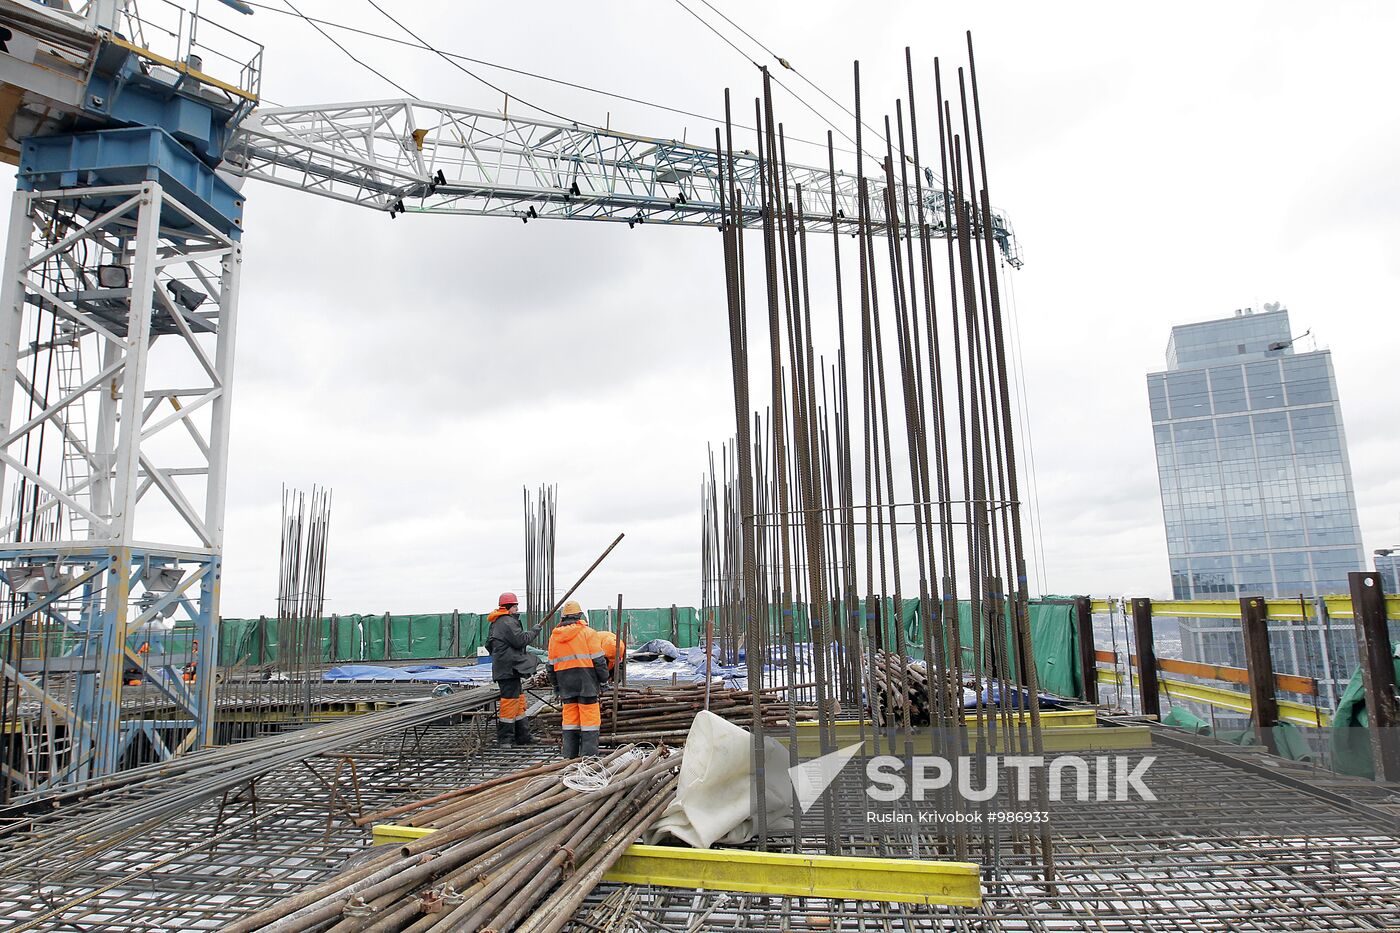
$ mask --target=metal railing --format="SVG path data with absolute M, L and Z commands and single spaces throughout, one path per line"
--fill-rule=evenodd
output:
M 1400 619 L 1400 594 L 1384 594 L 1377 573 L 1350 573 L 1350 594 L 1284 599 L 1245 597 L 1235 600 L 1078 599 L 1076 617 L 1082 676 L 1082 699 L 1097 703 L 1100 683 L 1126 690 L 1142 715 L 1161 717 L 1163 695 L 1173 702 L 1190 701 L 1247 715 L 1261 742 L 1273 748 L 1275 727 L 1281 723 L 1326 728 L 1336 705 L 1333 689 L 1337 677 L 1351 677 L 1351 664 L 1323 679 L 1305 674 L 1276 672 L 1270 644 L 1270 622 L 1300 622 L 1331 634 L 1334 619 L 1351 623 L 1336 634 L 1339 639 L 1349 628 L 1354 634 L 1377 773 L 1391 780 L 1400 780 L 1400 707 L 1389 619 Z M 1157 657 L 1154 619 L 1229 619 L 1239 622 L 1245 667 Z M 1125 643 L 1106 652 L 1096 645 L 1093 619 L 1096 614 L 1118 617 L 1124 620 Z M 1297 695 L 1298 699 L 1280 698 L 1280 693 Z
M 114 35 L 151 62 L 189 76 L 203 83 L 255 102 L 260 92 L 263 52 L 261 44 L 200 14 L 200 0 L 140 0 L 139 4 L 133 1 L 123 10 Z

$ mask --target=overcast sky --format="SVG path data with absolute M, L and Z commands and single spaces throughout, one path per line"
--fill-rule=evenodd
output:
M 1394 4 L 763 3 L 712 2 L 837 99 L 849 100 L 851 60 L 861 59 L 867 109 L 882 115 L 902 88 L 905 44 L 930 84 L 932 56 L 961 60 L 963 28 L 975 33 L 994 200 L 1011 216 L 1027 262 L 1014 276 L 1047 562 L 1035 591 L 1159 595 L 1171 592 L 1143 374 L 1161 368 L 1169 327 L 1277 300 L 1334 355 L 1366 549 L 1400 543 L 1400 433 L 1396 429 L 1396 296 L 1400 291 L 1400 113 L 1395 106 L 1400 17 Z M 338 612 L 487 610 L 501 588 L 523 588 L 521 485 L 559 484 L 559 579 L 573 579 L 619 531 L 628 537 L 583 591 L 585 604 L 694 605 L 699 597 L 699 483 L 707 447 L 734 430 L 719 239 L 711 230 L 386 215 L 252 182 L 248 185 L 223 603 L 226 616 L 270 612 L 275 598 L 280 484 L 333 487 L 328 609 Z M 758 89 L 755 68 L 673 2 L 540 3 L 395 2 L 386 7 L 444 49 L 708 114 L 719 113 L 726 85 L 746 100 Z M 291 15 L 218 16 L 266 45 L 264 97 L 282 105 L 401 96 Z M 710 140 L 714 124 L 484 69 L 498 86 L 572 117 L 647 135 Z M 421 97 L 488 110 L 502 106 L 498 95 L 430 54 L 335 32 L 357 55 Z M 400 36 L 365 0 L 296 0 L 303 13 Z M 789 97 L 776 101 L 791 135 L 823 139 L 827 126 Z

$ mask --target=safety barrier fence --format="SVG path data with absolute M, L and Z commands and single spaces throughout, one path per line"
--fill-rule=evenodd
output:
M 1098 685 L 1109 684 L 1131 693 L 1143 715 L 1162 718 L 1162 700 L 1195 702 L 1247 715 L 1255 738 L 1275 752 L 1289 753 L 1288 725 L 1331 729 L 1333 767 L 1346 772 L 1400 781 L 1400 718 L 1397 714 L 1397 686 L 1400 670 L 1388 620 L 1400 618 L 1400 595 L 1384 593 L 1379 573 L 1349 573 L 1350 594 L 1301 599 L 1269 599 L 1248 596 L 1233 600 L 1157 601 L 1142 597 L 1112 600 L 1076 599 L 1076 624 L 1083 668 L 1096 674 L 1083 680 L 1082 699 L 1099 702 Z M 1270 642 L 1270 622 L 1294 622 L 1354 632 L 1358 666 L 1335 704 L 1321 702 L 1322 684 L 1315 677 L 1277 672 Z M 1244 643 L 1244 668 L 1157 657 L 1154 619 L 1215 619 L 1236 621 Z M 1135 650 L 1125 656 L 1094 646 L 1094 616 L 1121 612 L 1130 620 Z
M 453 611 L 421 614 L 335 614 L 322 619 L 319 633 L 312 633 L 323 662 L 358 661 L 381 662 L 473 657 L 485 644 L 489 628 L 487 613 Z M 256 618 L 223 618 L 220 623 L 219 662 L 223 667 L 275 665 L 279 659 L 277 619 L 264 616 Z M 633 645 L 661 637 L 683 647 L 698 645 L 704 640 L 696 608 L 674 606 L 651 609 L 623 609 L 623 617 Z M 590 623 L 596 628 L 614 629 L 616 609 L 590 610 Z M 189 635 L 177 631 L 168 637 L 167 643 L 178 646 Z
M 1243 598 L 1187 601 L 1133 598 L 1050 597 L 1032 600 L 1028 612 L 1039 683 L 1046 692 L 1098 702 L 1100 685 L 1116 687 L 1143 715 L 1162 717 L 1164 698 L 1175 707 L 1187 702 L 1246 716 L 1260 741 L 1277 750 L 1283 724 L 1310 728 L 1347 727 L 1359 734 L 1396 724 L 1396 672 L 1387 619 L 1400 619 L 1400 595 L 1384 595 L 1378 573 L 1352 574 L 1351 593 L 1302 599 Z M 336 614 L 322 620 L 322 661 L 408 661 L 471 657 L 484 645 L 489 627 L 484 613 L 397 614 Z M 1359 663 L 1338 697 L 1313 675 L 1275 670 L 1277 651 L 1270 651 L 1270 622 L 1336 627 L 1339 640 L 1354 629 Z M 1157 656 L 1158 633 L 1154 624 L 1184 619 L 1220 619 L 1237 626 L 1244 643 L 1244 667 Z M 622 610 L 633 646 L 660 638 L 684 648 L 702 645 L 711 610 L 675 606 Z M 224 668 L 277 663 L 276 621 L 265 618 L 222 620 L 218 660 Z M 884 600 L 852 607 L 859 628 L 892 645 L 895 622 L 905 628 L 905 643 L 918 650 L 927 613 L 919 600 Z M 1095 617 L 1121 613 L 1133 637 L 1125 652 L 1105 650 L 1095 632 Z M 1355 750 L 1349 771 L 1368 771 L 1372 761 L 1390 762 L 1385 773 L 1400 778 L 1400 753 L 1376 743 Z M 959 627 L 964 659 L 972 660 L 973 608 L 965 601 L 959 605 Z M 617 628 L 616 609 L 590 610 L 590 623 L 599 628 Z M 800 606 L 793 611 L 798 641 L 808 637 L 810 610 Z M 832 619 L 844 619 L 847 609 L 837 602 L 830 609 Z M 1008 675 L 1019 680 L 1015 657 L 1006 659 Z

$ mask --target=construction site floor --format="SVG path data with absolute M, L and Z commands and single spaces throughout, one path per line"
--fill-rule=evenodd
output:
M 983 906 L 952 908 L 743 894 L 603 883 L 575 916 L 572 930 L 694 933 L 699 930 L 1164 931 L 1392 930 L 1400 927 L 1400 835 L 1389 789 L 1375 785 L 1362 802 L 1328 775 L 1200 741 L 1164 736 L 1150 751 L 1158 802 L 1120 803 L 1062 801 L 1051 804 L 1055 881 L 1047 886 L 1032 852 L 968 839 L 973 860 L 983 862 Z M 81 805 L 0 834 L 0 861 L 20 863 L 0 879 L 0 930 L 211 930 L 320 881 L 370 846 L 370 828 L 354 825 L 354 817 L 533 765 L 556 754 L 551 744 L 502 749 L 495 744 L 489 717 L 431 726 L 268 774 L 249 789 L 192 809 L 154 832 L 123 840 L 95 857 L 80 851 L 25 864 L 22 854 L 84 814 Z M 842 836 L 839 846 L 848 855 L 940 857 L 936 838 Z M 824 851 L 820 819 L 803 823 L 802 851 Z M 772 848 L 793 849 L 792 838 L 774 838 Z

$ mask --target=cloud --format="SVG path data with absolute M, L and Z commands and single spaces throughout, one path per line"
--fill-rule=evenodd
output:
M 1037 460 L 1046 565 L 1040 587 L 1062 591 L 1167 593 L 1168 578 L 1143 375 L 1159 367 L 1169 326 L 1277 298 L 1289 305 L 1300 331 L 1313 324 L 1335 354 L 1364 530 L 1371 544 L 1400 541 L 1390 324 L 1399 287 L 1391 155 L 1400 143 L 1400 118 L 1392 104 L 1394 9 L 1192 5 L 1171 12 L 1123 5 L 900 5 L 888 17 L 852 17 L 847 3 L 749 5 L 739 21 L 838 99 L 850 99 L 851 59 L 861 58 L 866 112 L 877 120 L 904 86 L 903 45 L 914 44 L 926 140 L 931 139 L 931 56 L 961 61 L 964 25 L 975 31 L 994 200 L 1010 213 L 1028 257 L 1013 283 Z M 275 593 L 280 485 L 334 487 L 329 589 L 336 611 L 428 611 L 485 607 L 501 588 L 523 586 L 520 488 L 560 484 L 560 580 L 579 572 L 619 530 L 628 537 L 584 591 L 591 605 L 694 603 L 699 578 L 698 485 L 707 447 L 733 432 L 733 411 L 718 238 L 713 231 L 386 215 L 250 182 L 222 602 L 231 616 L 270 611 Z M 517 8 L 433 2 L 403 15 L 446 47 L 706 114 L 719 113 L 727 86 L 743 119 L 759 86 L 752 65 L 670 6 L 639 18 L 626 3 L 578 12 L 558 4 L 535 12 L 549 27 L 520 33 Z M 712 140 L 712 123 L 494 71 L 511 102 L 434 56 L 360 37 L 343 37 L 353 51 L 423 97 L 489 109 L 539 103 L 572 117 L 656 136 Z M 399 93 L 349 61 L 297 19 L 264 11 L 228 22 L 266 44 L 265 94 L 282 104 L 381 98 Z M 780 88 L 777 100 L 798 161 L 825 163 L 825 154 L 795 141 L 824 138 L 829 127 Z M 397 35 L 369 6 L 325 4 L 306 12 Z M 796 79 L 791 87 L 849 132 L 851 119 Z M 829 302 L 815 309 L 829 360 L 833 335 Z M 760 330 L 755 330 L 755 400 L 765 392 Z M 826 241 L 813 245 L 816 274 L 826 276 Z

